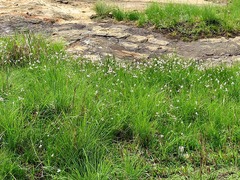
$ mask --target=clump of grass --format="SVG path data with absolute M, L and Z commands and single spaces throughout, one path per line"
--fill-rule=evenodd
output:
M 239 179 L 239 175 L 240 109 L 240 66 L 237 64 L 231 67 L 222 66 L 205 68 L 200 64 L 174 56 L 168 57 L 160 57 L 152 60 L 128 63 L 118 62 L 111 58 L 96 62 L 79 59 L 71 61 L 72 57 L 63 55 L 53 50 L 50 57 L 40 56 L 41 63 L 34 66 L 29 64 L 22 66 L 6 66 L 0 70 L 0 179 L 7 179 L 139 179 L 154 179 L 159 178 L 180 179 L 187 178 L 208 179 L 222 176 Z M 4 54 L 9 54 L 9 49 L 2 49 Z
M 228 23 L 226 19 L 223 18 L 221 13 L 219 13 L 219 9 L 225 10 L 221 7 L 208 6 L 201 7 L 190 5 L 180 5 L 170 4 L 166 5 L 152 4 L 147 8 L 145 12 L 148 18 L 147 22 L 148 21 L 153 24 L 162 32 L 164 32 L 171 36 L 176 37 L 180 37 L 187 38 L 191 40 L 197 39 L 203 37 L 211 37 L 215 36 L 226 35 L 227 29 L 230 34 L 233 30 L 226 27 Z
M 127 19 L 129 19 L 131 21 L 135 21 L 139 20 L 140 16 L 140 13 L 137 11 L 131 11 L 127 13 Z
M 112 12 L 113 17 L 118 21 L 121 21 L 125 19 L 125 13 L 121 10 L 117 8 L 118 9 L 114 9 Z
M 194 40 L 205 37 L 224 36 L 233 36 L 240 33 L 240 28 L 238 8 L 239 1 L 233 0 L 228 6 L 219 6 L 215 5 L 199 6 L 183 4 L 165 4 L 153 3 L 147 7 L 145 11 L 141 12 L 135 11 L 124 11 L 118 8 L 108 8 L 109 10 L 108 14 L 112 14 L 112 17 L 119 21 L 125 20 L 126 21 L 137 21 L 140 26 L 148 25 L 150 24 L 155 26 L 157 30 L 161 32 L 166 34 L 171 37 L 184 39 L 187 40 Z
M 63 50 L 63 44 L 59 43 L 51 43 L 44 38 L 40 35 L 32 34 L 33 33 L 24 34 L 20 34 L 16 33 L 15 35 L 11 36 L 1 37 L 0 40 L 0 45 L 1 49 L 0 54 L 0 66 L 10 65 L 13 66 L 23 66 L 29 64 L 40 63 L 40 60 L 45 59 L 48 57 L 52 56 L 53 53 L 58 53 Z
M 20 164 L 19 160 L 14 157 L 14 153 L 10 152 L 3 148 L 1 148 L 0 151 L 1 160 L 0 165 L 0 178 L 3 179 L 25 179 L 27 178 L 27 174 L 25 170 L 24 171 L 24 167 Z
M 97 2 L 94 7 L 94 9 L 97 15 L 101 17 L 106 17 L 107 15 L 107 18 L 114 9 L 113 7 L 108 5 L 102 1 L 97 1 Z

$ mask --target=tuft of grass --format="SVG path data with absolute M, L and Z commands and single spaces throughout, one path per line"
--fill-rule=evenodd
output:
M 74 58 L 56 50 L 51 50 L 48 56 L 39 56 L 41 63 L 27 64 L 23 66 L 7 65 L 0 69 L 0 179 L 7 179 L 128 179 L 157 179 L 161 178 L 178 179 L 188 178 L 193 179 L 215 179 L 223 176 L 229 179 L 239 179 L 240 105 L 240 68 L 239 63 L 231 67 L 221 66 L 205 68 L 203 65 L 174 56 L 162 57 L 147 61 L 126 63 L 118 62 L 113 59 L 106 59 L 96 62 Z M 6 54 L 10 53 L 9 48 L 4 48 L 1 53 Z M 57 47 L 49 42 L 48 47 Z M 41 38 L 41 42 L 48 42 L 47 40 Z M 4 42 L 6 36 L 0 42 Z M 44 43 L 41 48 L 46 47 Z
M 114 9 L 112 12 L 113 17 L 118 21 L 121 21 L 125 19 L 125 13 L 121 10 L 117 8 L 118 9 Z
M 19 158 L 14 157 L 14 153 L 10 152 L 3 148 L 1 148 L 0 151 L 1 160 L 0 163 L 0 178 L 3 179 L 26 179 L 28 178 L 26 169 L 21 165 L 18 159 Z
M 131 21 L 135 21 L 139 20 L 140 16 L 140 13 L 137 11 L 130 11 L 132 12 L 128 12 L 127 15 L 127 19 L 129 19 Z
M 16 34 L 12 36 L 9 36 L 1 37 L 0 42 L 0 46 L 1 50 L 0 53 L 0 66 L 4 66 L 8 65 L 13 66 L 23 66 L 36 63 L 40 63 L 41 58 L 42 59 L 47 59 L 47 57 L 51 57 L 54 53 L 58 53 L 62 51 L 64 47 L 63 44 L 59 43 L 50 43 L 50 41 L 44 40 L 43 41 L 44 38 L 40 35 L 29 33 L 27 34 Z
M 97 15 L 101 17 L 108 17 L 110 14 L 114 9 L 113 7 L 108 5 L 102 1 L 97 1 L 97 2 L 94 7 L 94 9 Z

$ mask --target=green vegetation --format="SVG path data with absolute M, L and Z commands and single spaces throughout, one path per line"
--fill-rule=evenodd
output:
M 1 37 L 0 48 L 1 48 L 0 55 L 0 66 L 3 67 L 11 65 L 9 66 L 20 66 L 31 65 L 36 63 L 40 63 L 41 60 L 43 60 L 47 59 L 64 48 L 64 45 L 59 43 L 55 43 L 50 44 L 46 42 L 45 38 L 41 35 L 34 35 L 30 33 L 28 34 L 16 34 L 12 36 Z
M 0 155 L 0 179 L 35 179 L 39 178 L 50 179 L 154 179 L 161 178 L 178 179 L 182 178 L 199 179 L 217 179 L 223 177 L 239 178 L 240 156 L 240 66 L 236 65 L 229 68 L 222 66 L 204 69 L 201 65 L 175 57 L 163 57 L 147 62 L 120 63 L 108 58 L 103 61 L 94 63 L 81 59 L 74 59 L 64 53 L 63 46 L 57 43 L 53 44 L 34 35 L 17 35 L 13 37 L 1 37 L 0 42 L 1 46 L 0 59 Z M 14 50 L 12 44 L 16 45 L 22 51 Z M 27 42 L 31 42 L 31 46 L 26 51 Z M 31 48 L 32 58 L 28 58 L 29 52 Z
M 119 21 L 125 20 L 126 21 L 137 21 L 138 26 L 155 26 L 156 30 L 166 34 L 170 37 L 176 38 L 180 38 L 184 40 L 194 40 L 205 37 L 224 36 L 229 37 L 234 36 L 240 33 L 240 21 L 239 8 L 240 4 L 239 0 L 234 0 L 227 6 L 214 5 L 201 6 L 182 4 L 165 4 L 153 3 L 148 6 L 145 11 L 141 12 L 135 11 L 124 11 L 116 7 L 109 6 L 101 2 L 96 3 L 95 10 L 98 16 L 105 18 L 106 17 L 111 17 Z

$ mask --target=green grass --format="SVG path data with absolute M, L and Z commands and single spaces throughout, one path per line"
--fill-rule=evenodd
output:
M 100 1 L 97 1 L 96 6 L 95 5 L 94 9 L 97 13 L 99 16 L 105 16 L 103 17 L 108 16 L 110 16 L 108 15 L 112 12 L 113 8 L 111 6 L 107 6 L 104 2 Z
M 31 64 L 7 63 L 1 63 L 0 75 L 0 179 L 35 179 L 39 178 L 50 179 L 155 179 L 159 178 L 178 179 L 217 179 L 222 177 L 239 179 L 240 156 L 239 152 L 240 132 L 240 65 L 235 65 L 229 68 L 222 66 L 204 69 L 201 65 L 175 57 L 162 57 L 146 62 L 123 63 L 108 59 L 94 63 L 81 59 L 74 59 L 66 55 L 61 44 L 53 43 L 40 39 L 43 43 L 39 48 L 48 47 L 39 59 L 32 59 Z M 28 35 L 10 37 L 2 37 L 0 41 L 2 46 L 6 47 L 13 42 L 17 43 L 24 37 L 28 39 Z M 6 59 L 6 53 L 14 57 L 14 53 L 20 53 L 9 48 L 3 48 L 0 53 L 0 60 Z M 38 36 L 31 35 L 30 39 L 38 39 Z M 7 61 L 12 62 L 11 58 Z
M 227 6 L 211 5 L 201 6 L 182 4 L 165 4 L 153 3 L 148 6 L 145 11 L 141 12 L 135 11 L 124 11 L 117 7 L 109 6 L 106 3 L 105 5 L 101 2 L 96 3 L 95 10 L 98 16 L 103 17 L 111 17 L 119 21 L 132 21 L 136 22 L 140 26 L 155 26 L 156 30 L 157 30 L 173 38 L 179 38 L 185 40 L 195 40 L 200 38 L 222 36 L 231 37 L 240 34 L 240 24 L 239 5 L 240 5 L 238 0 L 234 0 Z M 103 9 L 105 13 L 102 13 Z
M 56 44 L 52 43 L 51 45 L 45 41 L 43 36 L 39 34 L 37 36 L 30 33 L 28 34 L 16 34 L 12 36 L 8 36 L 4 37 L 1 38 L 0 47 L 1 48 L 0 55 L 1 55 L 0 64 L 2 67 L 7 65 L 14 66 L 21 66 L 30 65 L 36 63 L 40 63 L 40 60 L 48 58 L 50 53 L 50 56 L 55 53 L 59 53 L 57 52 L 64 47 L 63 44 L 57 43 Z

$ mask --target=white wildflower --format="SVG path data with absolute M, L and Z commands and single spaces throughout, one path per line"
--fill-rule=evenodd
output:
M 20 101 L 24 100 L 24 98 L 20 97 L 18 97 L 19 102 Z
M 182 156 L 186 159 L 187 159 L 191 156 L 187 153 L 186 153 Z
M 178 148 L 180 153 L 183 153 L 184 151 L 184 146 L 179 146 L 179 148 Z

